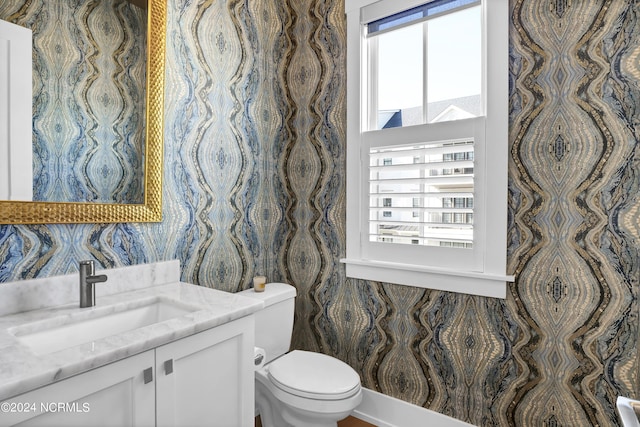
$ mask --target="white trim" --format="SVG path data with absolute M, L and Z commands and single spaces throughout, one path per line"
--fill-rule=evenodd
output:
M 495 102 L 499 99 L 508 100 L 509 80 L 508 72 L 509 68 L 508 59 L 508 0 L 491 0 L 492 14 L 486 13 L 488 1 L 483 2 L 484 10 L 483 15 L 486 22 L 486 27 L 492 30 L 487 32 L 485 49 L 486 49 L 487 67 L 492 68 L 487 79 L 482 79 L 488 84 L 484 94 L 492 94 L 492 97 L 487 97 L 486 113 L 487 129 L 491 131 L 485 135 L 486 146 L 485 151 L 485 189 L 501 189 L 501 191 L 485 191 L 484 198 L 487 207 L 491 207 L 491 211 L 485 210 L 487 214 L 486 223 L 487 236 L 492 236 L 486 240 L 486 254 L 490 254 L 485 259 L 485 271 L 505 271 L 507 263 L 507 223 L 508 155 L 509 151 L 508 142 L 508 102 Z M 486 48 L 491 45 L 491 49 Z
M 364 7 L 377 1 L 379 0 L 345 0 L 345 13 L 348 13 L 354 10 L 358 10 Z M 358 21 L 359 23 L 359 18 Z
M 347 225 L 346 230 L 346 250 L 347 258 L 360 258 L 360 234 L 359 223 L 360 203 L 362 196 L 360 178 L 360 153 L 361 147 L 359 143 L 353 143 L 360 140 L 361 125 L 364 121 L 365 109 L 359 106 L 366 105 L 363 101 L 362 87 L 366 87 L 367 82 L 361 82 L 360 64 L 364 63 L 365 53 L 360 42 L 361 30 L 358 10 L 354 10 L 347 14 L 347 89 L 347 145 L 346 149 L 347 153 L 346 165 L 347 171 L 346 191 L 347 195 L 346 204 Z M 347 1 L 347 6 L 351 5 L 356 0 Z
M 373 424 L 379 427 L 403 427 L 426 426 L 449 427 L 472 427 L 473 425 L 445 415 L 380 393 L 363 387 L 362 392 L 363 400 L 356 408 L 352 414 L 354 417 Z
M 465 271 L 390 262 L 359 259 L 352 259 L 344 258 L 339 260 L 346 265 L 346 277 L 353 277 L 361 279 L 416 287 L 498 298 L 506 299 L 506 282 L 514 282 L 514 276 L 479 272 Z
M 363 132 L 359 139 L 366 141 L 370 147 L 388 146 L 390 141 L 402 139 L 403 143 L 410 144 L 415 144 L 439 142 L 452 140 L 457 138 L 464 139 L 475 135 L 484 130 L 486 117 L 476 117 L 453 121 L 433 123 L 428 123 L 404 127 L 399 127 Z

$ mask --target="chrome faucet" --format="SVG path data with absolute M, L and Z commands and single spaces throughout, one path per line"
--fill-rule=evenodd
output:
M 79 266 L 79 271 L 80 281 L 79 285 L 80 293 L 80 308 L 91 307 L 95 306 L 96 302 L 95 293 L 95 283 L 107 281 L 107 275 L 95 275 L 95 268 L 93 259 L 87 261 L 80 261 Z

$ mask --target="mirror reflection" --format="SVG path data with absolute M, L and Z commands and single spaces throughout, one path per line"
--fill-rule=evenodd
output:
M 31 180 L 34 201 L 136 204 L 144 202 L 144 170 L 147 33 L 147 19 L 146 0 L 1 0 L 0 5 L 0 19 L 31 30 L 32 44 L 32 119 L 27 125 L 32 136 L 32 159 L 11 161 L 8 168 L 20 172 L 21 179 L 12 178 L 14 182 Z M 16 153 L 24 141 L 9 139 L 8 152 Z M 32 177 L 24 170 L 32 164 Z

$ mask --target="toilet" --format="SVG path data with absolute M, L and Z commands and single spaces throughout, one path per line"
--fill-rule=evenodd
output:
M 347 417 L 362 400 L 362 393 L 359 375 L 347 364 L 328 355 L 298 350 L 288 352 L 292 336 L 296 291 L 293 286 L 283 283 L 268 283 L 264 292 L 256 292 L 252 289 L 240 292 L 241 296 L 259 299 L 264 302 L 264 309 L 255 313 L 255 345 L 265 351 L 265 364 L 255 372 L 255 390 L 256 410 L 260 415 L 263 427 L 337 427 L 337 421 Z

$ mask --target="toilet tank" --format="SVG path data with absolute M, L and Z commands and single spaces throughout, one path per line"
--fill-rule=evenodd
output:
M 295 304 L 296 288 L 286 283 L 268 283 L 264 292 L 255 292 L 252 288 L 238 293 L 244 297 L 260 299 L 264 302 L 264 309 L 254 313 L 255 323 L 255 346 L 265 349 L 266 355 L 266 363 L 288 352 L 290 347 L 293 327 Z

